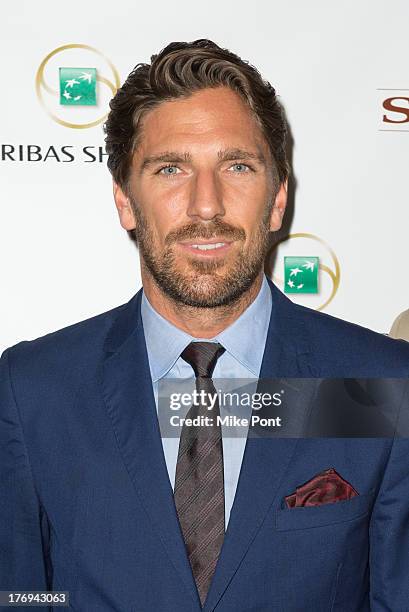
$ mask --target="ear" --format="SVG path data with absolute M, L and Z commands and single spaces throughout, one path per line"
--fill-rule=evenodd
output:
M 130 201 L 128 197 L 120 186 L 113 180 L 113 193 L 116 207 L 119 215 L 121 226 L 125 229 L 129 231 L 135 229 L 136 225 L 135 217 L 133 211 Z
M 286 180 L 285 182 L 281 183 L 277 194 L 275 200 L 271 213 L 270 220 L 270 231 L 277 231 L 281 228 L 282 222 L 283 217 L 285 212 L 287 201 L 287 193 L 288 181 Z

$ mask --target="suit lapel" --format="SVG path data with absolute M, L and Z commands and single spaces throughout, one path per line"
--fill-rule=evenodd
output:
M 187 555 L 174 504 L 172 488 L 169 479 L 160 434 L 140 311 L 141 291 L 139 291 L 129 303 L 124 306 L 110 331 L 105 344 L 106 352 L 103 365 L 102 378 L 102 386 L 104 398 L 123 460 L 139 498 L 151 521 L 153 531 L 158 534 L 164 548 L 194 601 L 200 610 L 200 603 Z
M 140 312 L 141 290 L 120 311 L 107 337 L 102 372 L 102 388 L 104 398 L 123 460 L 137 494 L 151 521 L 153 530 L 158 534 L 164 548 L 195 604 L 200 610 L 200 604 L 179 524 L 163 451 Z M 287 470 L 296 447 L 297 439 L 274 439 L 248 438 L 234 502 L 225 539 L 203 612 L 212 612 L 232 579 L 275 498 L 279 485 Z M 315 376 L 307 360 L 309 349 L 303 320 L 295 305 L 269 281 L 273 301 L 272 310 L 260 374 L 260 378 L 310 377 Z
M 248 437 L 246 445 L 238 485 L 223 546 L 214 577 L 204 608 L 204 612 L 210 612 L 214 609 L 227 587 L 261 525 L 275 497 L 281 481 L 286 473 L 297 444 L 297 438 L 252 438 Z M 312 375 L 309 369 L 307 359 L 309 351 L 306 332 L 302 319 L 293 311 L 297 308 L 269 281 L 273 300 L 271 317 L 260 374 L 260 378 L 308 377 Z

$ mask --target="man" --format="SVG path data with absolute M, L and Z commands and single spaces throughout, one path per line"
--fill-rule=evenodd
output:
M 399 314 L 393 323 L 389 334 L 390 338 L 401 339 L 409 341 L 409 309 Z
M 223 612 L 409 610 L 409 447 L 406 439 L 252 438 L 231 442 L 214 426 L 206 439 L 199 430 L 189 438 L 184 427 L 179 438 L 161 438 L 155 403 L 161 381 L 195 379 L 198 390 L 211 389 L 216 378 L 408 377 L 409 346 L 363 328 L 293 304 L 262 273 L 269 235 L 280 228 L 286 205 L 288 169 L 284 150 L 285 124 L 273 89 L 250 64 L 205 39 L 189 43 L 171 43 L 147 64 L 138 64 L 112 101 L 106 129 L 110 168 L 121 226 L 134 237 L 139 247 L 143 288 L 124 306 L 30 342 L 23 342 L 5 351 L 1 361 L 1 441 L 0 588 L 4 590 L 68 590 L 72 609 L 84 611 L 192 612 L 201 610 Z M 316 501 L 328 487 L 342 493 Z M 194 415 L 204 415 L 201 401 Z

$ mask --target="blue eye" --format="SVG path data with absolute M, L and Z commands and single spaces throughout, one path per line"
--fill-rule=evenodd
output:
M 173 165 L 167 165 L 159 170 L 159 173 L 163 174 L 166 176 L 173 176 L 177 174 L 177 170 L 178 170 L 177 166 Z
M 246 171 L 252 169 L 246 164 L 240 163 L 237 163 L 233 164 L 232 168 L 236 168 L 237 173 L 245 173 Z

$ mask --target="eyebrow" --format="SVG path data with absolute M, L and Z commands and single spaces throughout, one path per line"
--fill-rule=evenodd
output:
M 220 161 L 233 161 L 238 159 L 243 160 L 252 160 L 257 161 L 263 164 L 266 162 L 264 155 L 260 151 L 257 153 L 251 152 L 244 149 L 238 148 L 234 148 L 232 149 L 227 149 L 223 151 L 218 151 L 218 157 Z
M 149 156 L 144 158 L 140 171 L 141 173 L 152 165 L 165 162 L 170 163 L 188 163 L 192 161 L 192 155 L 186 152 L 166 151 L 158 154 Z M 219 150 L 217 154 L 219 161 L 252 160 L 257 161 L 263 165 L 267 164 L 265 158 L 261 152 L 256 153 L 239 148 L 230 148 L 232 149 Z
M 141 172 L 151 166 L 157 163 L 164 162 L 187 163 L 191 161 L 191 155 L 188 153 L 182 153 L 171 151 L 165 151 L 165 152 L 150 156 L 144 158 L 141 168 Z

